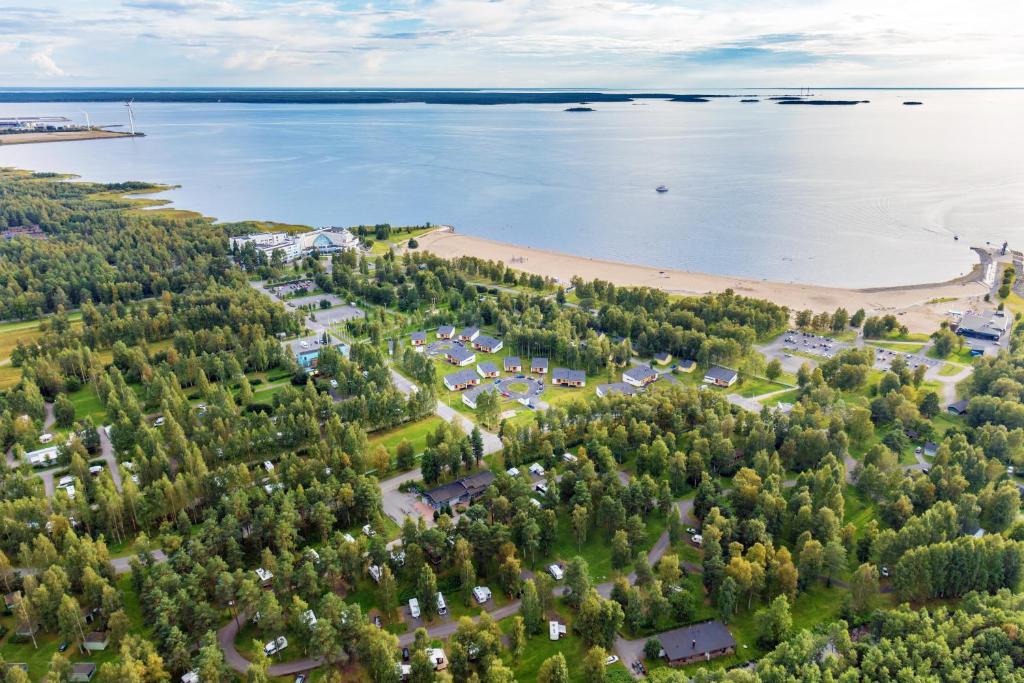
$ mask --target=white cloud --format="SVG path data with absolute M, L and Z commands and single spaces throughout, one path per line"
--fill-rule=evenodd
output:
M 12 14 L 0 24 L 0 43 L 50 46 L 32 53 L 21 73 L 5 74 L 29 86 L 39 77 L 70 80 L 58 63 L 75 65 L 75 84 L 110 85 L 146 83 L 210 84 L 345 85 L 349 83 L 395 85 L 575 86 L 580 85 L 638 88 L 713 85 L 787 85 L 812 82 L 819 85 L 1015 85 L 1024 71 L 1024 4 L 1017 0 L 988 0 L 982 9 L 966 0 L 622 0 L 360 0 L 356 3 L 326 0 L 37 0 L 40 9 Z
M 30 63 L 34 66 L 37 74 L 44 78 L 55 78 L 65 76 L 66 72 L 61 68 L 57 64 L 51 56 L 49 49 L 41 49 L 32 53 L 29 58 Z

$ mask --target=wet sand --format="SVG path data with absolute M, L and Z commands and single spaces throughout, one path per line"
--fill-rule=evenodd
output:
M 504 243 L 442 230 L 418 238 L 419 248 L 445 258 L 469 256 L 502 262 L 514 269 L 557 279 L 567 285 L 574 275 L 587 280 L 600 279 L 624 286 L 646 286 L 660 289 L 672 294 L 697 295 L 731 289 L 741 295 L 768 300 L 795 310 L 810 309 L 816 312 L 831 312 L 840 306 L 852 313 L 861 307 L 869 314 L 894 314 L 913 332 L 933 333 L 950 310 L 961 310 L 982 305 L 983 296 L 990 290 L 981 281 L 980 267 L 969 276 L 942 283 L 863 289 L 850 289 L 795 283 L 783 283 L 644 266 L 576 256 Z M 941 302 L 927 303 L 937 299 L 949 299 Z

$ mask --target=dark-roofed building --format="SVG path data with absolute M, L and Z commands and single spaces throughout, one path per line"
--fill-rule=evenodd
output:
M 471 386 L 475 386 L 480 384 L 480 378 L 474 370 L 466 369 L 445 376 L 443 381 L 446 387 L 451 391 L 463 390 Z
M 494 353 L 502 349 L 503 345 L 503 341 L 487 335 L 480 335 L 473 340 L 472 344 L 475 349 L 487 353 Z
M 675 368 L 681 372 L 689 373 L 696 369 L 697 365 L 695 361 L 690 359 L 679 360 Z
M 470 326 L 463 329 L 458 335 L 458 339 L 463 342 L 473 342 L 480 334 L 479 328 Z
M 94 676 L 97 669 L 96 664 L 89 662 L 77 662 L 72 665 L 69 680 L 73 683 L 88 683 Z
M 522 372 L 522 365 L 519 357 L 515 356 L 504 357 L 503 364 L 506 372 Z
M 939 446 L 934 442 L 930 441 L 926 441 L 923 447 L 923 452 L 925 456 L 930 457 L 934 457 L 937 453 Z
M 445 350 L 445 359 L 451 364 L 459 366 L 465 366 L 474 362 L 476 357 L 474 351 L 458 345 L 453 345 L 452 348 Z
M 546 374 L 548 371 L 548 359 L 543 357 L 534 357 L 531 362 L 531 372 L 539 374 Z
M 424 500 L 437 510 L 447 505 L 451 506 L 463 503 L 470 503 L 481 495 L 491 484 L 496 477 L 488 469 L 436 488 L 423 494 Z
M 738 379 L 738 373 L 734 370 L 718 366 L 713 366 L 706 371 L 703 381 L 706 383 L 722 387 L 728 387 L 733 385 Z
M 947 411 L 951 414 L 959 416 L 965 415 L 968 411 L 968 400 L 964 399 L 965 400 L 959 400 L 952 403 L 947 407 Z
M 411 335 L 411 342 L 413 346 L 423 346 L 426 342 L 426 332 L 413 332 Z
M 109 641 L 108 633 L 104 631 L 93 631 L 86 635 L 85 641 L 83 643 L 83 648 L 90 651 L 102 651 L 107 648 Z
M 990 314 L 966 313 L 956 325 L 955 331 L 958 335 L 991 341 L 998 341 L 1006 332 L 1010 324 L 1010 318 L 1000 310 Z
M 437 338 L 447 340 L 452 338 L 454 334 L 455 330 L 454 326 L 440 326 L 437 330 L 436 334 Z
M 647 365 L 638 365 L 630 368 L 623 372 L 622 378 L 624 382 L 637 387 L 644 387 L 656 381 L 660 377 L 654 369 Z
M 551 381 L 553 385 L 573 387 L 583 387 L 586 383 L 586 375 L 584 371 L 564 368 L 554 368 L 552 372 L 552 377 Z
M 669 665 L 679 666 L 698 661 L 705 661 L 721 656 L 731 654 L 735 651 L 736 641 L 725 625 L 718 621 L 709 621 L 669 631 L 657 636 Z
M 603 397 L 617 394 L 621 395 L 630 396 L 640 393 L 638 388 L 624 382 L 618 382 L 607 384 L 599 384 L 596 389 L 596 392 L 599 397 Z
M 497 391 L 497 387 L 493 384 L 484 384 L 482 385 L 473 387 L 466 391 L 462 396 L 463 403 L 472 409 L 476 410 L 478 398 L 485 393 L 492 393 Z
M 672 359 L 672 355 L 667 352 L 658 352 L 653 355 L 653 360 L 660 365 L 665 365 L 669 363 Z
M 498 377 L 500 373 L 496 365 L 489 361 L 483 361 L 477 364 L 477 371 L 480 376 L 486 378 L 493 378 Z

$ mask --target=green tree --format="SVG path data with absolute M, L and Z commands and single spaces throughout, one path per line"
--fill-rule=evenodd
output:
M 780 595 L 773 599 L 769 605 L 756 613 L 754 619 L 758 643 L 765 647 L 773 647 L 784 640 L 789 634 L 792 627 L 792 620 L 790 612 L 789 602 L 785 596 Z
M 865 562 L 859 566 L 852 576 L 850 581 L 851 601 L 851 608 L 858 613 L 863 613 L 868 611 L 879 592 L 879 572 L 875 566 Z
M 545 660 L 541 665 L 537 674 L 537 683 L 569 683 L 569 673 L 565 658 L 563 654 L 560 652 L 555 655 Z
M 535 635 L 541 632 L 543 620 L 543 610 L 540 601 L 535 583 L 533 579 L 526 579 L 523 584 L 521 603 L 521 612 L 527 633 Z
M 509 645 L 508 651 L 511 656 L 514 663 L 518 664 L 525 649 L 527 638 L 525 621 L 522 616 L 516 615 L 513 619 L 508 635 Z
M 598 646 L 594 646 L 589 649 L 583 663 L 583 680 L 587 683 L 603 683 L 607 680 L 605 659 L 607 659 L 607 653 L 605 649 Z
M 437 607 L 436 601 L 437 595 L 437 582 L 436 577 L 433 571 L 428 565 L 424 565 L 421 570 L 417 583 L 417 595 L 419 599 L 421 609 L 426 620 L 430 620 L 436 613 Z
M 769 361 L 765 367 L 765 376 L 769 379 L 775 381 L 782 373 L 783 369 L 780 359 L 775 358 Z
M 739 595 L 739 589 L 734 579 L 730 576 L 726 576 L 722 581 L 716 592 L 716 603 L 720 620 L 724 623 L 729 624 L 735 614 Z

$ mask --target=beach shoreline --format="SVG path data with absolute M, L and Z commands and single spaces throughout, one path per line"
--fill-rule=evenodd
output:
M 94 129 L 92 130 L 44 132 L 13 133 L 0 135 L 0 146 L 13 145 L 47 143 L 129 137 L 136 137 L 132 133 Z
M 601 279 L 622 286 L 648 286 L 676 295 L 695 296 L 731 289 L 740 295 L 772 301 L 796 311 L 806 309 L 816 312 L 831 312 L 841 306 L 851 313 L 862 307 L 868 315 L 894 314 L 913 332 L 932 333 L 951 310 L 962 310 L 981 306 L 990 288 L 982 282 L 986 252 L 976 248 L 982 261 L 969 274 L 944 282 L 854 289 L 797 283 L 786 283 L 663 268 L 585 257 L 505 243 L 442 229 L 417 238 L 420 250 L 445 258 L 468 256 L 502 262 L 510 268 L 555 279 L 566 286 L 575 275 L 587 280 Z

